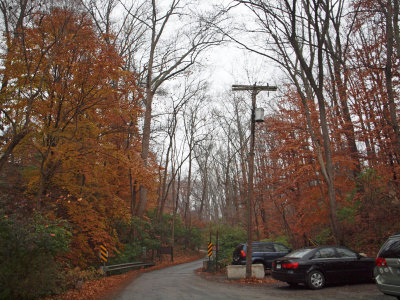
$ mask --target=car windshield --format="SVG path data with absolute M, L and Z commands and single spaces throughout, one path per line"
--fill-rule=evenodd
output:
M 303 257 L 312 251 L 314 249 L 298 249 L 300 250 L 296 250 L 286 255 L 287 257 L 296 258 L 301 258 Z

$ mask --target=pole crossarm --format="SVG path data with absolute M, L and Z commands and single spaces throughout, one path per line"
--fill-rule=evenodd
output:
M 267 86 L 259 85 L 232 85 L 232 90 L 235 91 L 257 91 L 275 91 L 277 90 L 277 86 L 273 86 L 265 85 Z

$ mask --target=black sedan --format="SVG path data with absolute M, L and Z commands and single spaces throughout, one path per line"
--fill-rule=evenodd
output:
M 274 260 L 271 273 L 273 278 L 282 281 L 286 282 L 290 285 L 296 285 L 300 283 L 307 285 L 310 289 L 318 289 L 322 288 L 328 283 L 336 283 L 340 282 L 344 283 L 355 282 L 373 282 L 373 271 L 375 264 L 375 259 L 365 257 L 344 247 L 338 246 L 318 246 L 320 247 L 306 248 L 296 250 L 288 254 L 284 257 Z

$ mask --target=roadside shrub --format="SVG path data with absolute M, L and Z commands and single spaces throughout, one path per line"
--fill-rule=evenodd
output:
M 25 216 L 20 218 L 15 215 L 6 215 L 0 211 L 0 299 L 33 299 L 49 295 L 60 291 L 62 279 L 60 263 L 56 259 L 56 255 L 60 254 L 67 251 L 71 234 L 65 222 L 59 220 L 51 221 L 38 214 L 31 218 Z
M 346 195 L 345 201 L 343 201 L 338 209 L 338 217 L 342 224 L 343 240 L 344 244 L 352 249 L 367 253 L 373 256 L 377 254 L 379 248 L 389 235 L 400 231 L 400 226 L 399 222 L 388 222 L 388 220 L 398 220 L 400 217 L 400 203 L 398 197 L 398 185 L 392 179 L 393 174 L 383 172 L 379 169 L 364 169 L 357 177 L 356 187 Z
M 109 264 L 116 264 L 132 262 L 141 260 L 143 253 L 143 247 L 144 247 L 142 242 L 132 242 L 124 245 L 124 249 L 114 257 L 109 259 Z
M 330 244 L 332 240 L 332 236 L 330 228 L 322 228 L 318 234 L 316 235 L 315 236 L 314 240 L 320 245 L 326 245 Z
M 273 238 L 270 238 L 264 239 L 261 241 L 270 242 L 276 242 L 284 245 L 288 247 L 289 248 L 293 249 L 292 245 L 289 242 L 289 237 L 284 235 L 280 236 L 277 236 Z
M 181 218 L 177 216 L 175 216 L 174 227 L 174 240 L 175 244 L 179 244 L 183 245 L 184 243 L 186 232 L 186 230 Z
M 158 249 L 161 245 L 161 243 L 157 237 L 154 226 L 150 221 L 137 217 L 133 217 L 130 224 L 122 225 L 119 227 L 125 229 L 119 233 L 120 236 L 124 236 L 125 243 L 122 243 L 122 248 L 120 252 L 118 252 L 116 256 L 109 259 L 109 264 L 114 264 L 125 263 L 142 260 L 143 252 L 143 248 L 146 248 L 146 251 Z
M 185 229 L 185 247 L 186 247 L 192 250 L 198 249 L 201 247 L 202 243 L 202 237 L 200 229 L 199 229 L 195 227 L 190 227 Z
M 164 213 L 161 218 L 157 218 L 154 210 L 147 213 L 151 221 L 152 226 L 153 230 L 152 235 L 157 237 L 159 241 L 163 244 L 172 244 L 172 231 L 174 226 L 174 245 L 182 245 L 186 248 L 192 249 L 199 248 L 201 245 L 202 238 L 200 232 L 198 228 L 193 226 L 187 227 L 183 224 L 181 217 L 177 215 L 173 216 L 167 213 Z
M 146 217 L 142 219 L 137 217 L 132 217 L 130 224 L 119 222 L 117 231 L 118 235 L 121 239 L 121 246 L 120 250 L 115 257 L 110 258 L 108 263 L 113 264 L 124 263 L 136 261 L 141 261 L 143 258 L 143 247 L 146 251 L 147 258 L 153 257 L 158 249 L 163 245 L 172 245 L 172 226 L 174 226 L 174 245 L 178 247 L 183 246 L 187 249 L 198 249 L 202 244 L 202 236 L 200 230 L 195 227 L 185 228 L 180 217 L 176 215 L 174 220 L 172 215 L 164 213 L 161 218 L 157 218 L 154 210 L 147 212 Z
M 89 268 L 85 270 L 82 270 L 78 267 L 76 267 L 71 269 L 69 268 L 64 271 L 62 275 L 62 290 L 65 290 L 79 288 L 79 286 L 83 284 L 85 281 L 92 280 L 100 278 L 104 276 L 104 273 L 97 268 L 93 267 Z
M 215 246 L 216 242 L 216 233 L 218 229 L 218 265 L 220 268 L 230 264 L 232 261 L 233 252 L 236 246 L 242 243 L 246 242 L 247 236 L 245 229 L 238 227 L 224 226 L 220 226 L 208 230 L 212 232 L 212 241 Z M 210 233 L 205 232 L 205 236 Z

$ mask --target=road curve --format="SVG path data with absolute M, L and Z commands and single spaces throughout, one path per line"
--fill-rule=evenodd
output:
M 213 299 L 219 300 L 240 299 L 265 299 L 265 295 L 258 291 L 253 294 L 246 288 L 213 282 L 202 278 L 193 271 L 202 267 L 202 259 L 194 262 L 174 266 L 159 270 L 143 273 L 140 277 L 136 279 L 119 294 L 115 299 L 120 300 L 145 299 L 175 300 L 180 299 L 196 300 Z M 271 299 L 283 299 L 281 298 L 268 298 Z
M 379 292 L 375 284 L 367 284 L 349 285 L 328 287 L 317 291 L 310 290 L 302 286 L 295 288 L 291 288 L 286 284 L 271 286 L 262 285 L 258 286 L 246 286 L 235 284 L 211 281 L 203 278 L 193 271 L 202 267 L 202 259 L 194 262 L 178 265 L 159 270 L 143 273 L 129 285 L 118 295 L 112 298 L 118 300 L 156 300 L 160 299 L 165 300 L 220 300 L 279 299 L 297 299 L 301 300 L 310 299 L 361 299 L 388 300 L 396 298 L 386 296 Z

